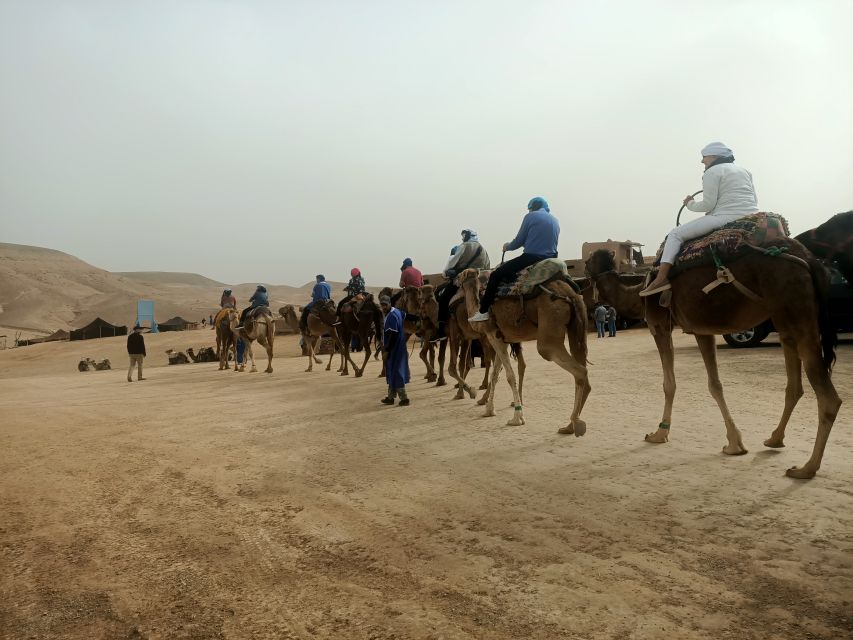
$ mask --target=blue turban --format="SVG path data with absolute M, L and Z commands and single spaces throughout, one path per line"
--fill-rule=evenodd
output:
M 413 262 L 411 258 L 405 258 L 403 262 L 403 267 L 411 267 L 413 264 Z
M 533 197 L 529 202 L 527 207 L 529 211 L 537 211 L 543 209 L 550 213 L 550 209 L 548 203 L 544 198 L 540 197 Z

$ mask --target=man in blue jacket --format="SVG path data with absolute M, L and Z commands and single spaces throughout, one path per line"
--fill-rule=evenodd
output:
M 310 303 L 303 308 L 302 314 L 300 320 L 300 327 L 307 328 L 307 319 L 308 315 L 315 304 L 320 304 L 320 319 L 327 324 L 335 325 L 340 324 L 336 319 L 329 316 L 323 311 L 325 303 L 331 299 L 331 285 L 325 281 L 324 274 L 319 274 L 315 276 L 316 283 L 312 290 L 312 299 Z M 332 310 L 332 316 L 334 316 L 334 310 Z
M 560 230 L 559 222 L 551 213 L 547 202 L 542 197 L 534 197 L 528 204 L 528 212 L 525 216 L 517 236 L 510 242 L 503 244 L 503 252 L 510 251 L 523 247 L 524 251 L 522 255 L 508 261 L 497 267 L 491 274 L 481 301 L 479 312 L 470 318 L 469 322 L 489 321 L 489 310 L 495 299 L 500 284 L 513 281 L 519 271 L 539 261 L 550 258 L 556 258 L 558 254 L 557 248 Z
M 385 316 L 383 338 L 383 349 L 386 355 L 385 367 L 388 390 L 387 396 L 380 401 L 384 404 L 393 406 L 395 397 L 400 396 L 399 406 L 407 406 L 411 403 L 406 392 L 405 386 L 410 380 L 410 372 L 403 325 L 404 315 L 401 311 L 391 305 L 390 297 L 383 295 L 380 299 L 380 306 Z
M 240 324 L 236 329 L 243 329 L 245 318 L 247 313 L 259 307 L 269 307 L 268 295 L 265 286 L 259 284 L 250 299 L 250 306 L 243 310 L 240 317 Z

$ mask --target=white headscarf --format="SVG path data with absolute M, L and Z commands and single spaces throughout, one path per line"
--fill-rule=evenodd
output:
M 711 142 L 701 150 L 701 156 L 712 156 L 725 157 L 734 156 L 733 151 L 722 142 Z

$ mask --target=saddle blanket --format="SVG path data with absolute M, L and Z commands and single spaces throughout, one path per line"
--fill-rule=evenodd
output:
M 515 281 L 510 283 L 505 283 L 499 286 L 497 294 L 498 298 L 509 297 L 529 296 L 539 292 L 538 286 L 559 278 L 570 280 L 565 262 L 556 258 L 539 261 L 520 271 Z
M 789 230 L 787 222 L 782 216 L 769 212 L 760 212 L 737 219 L 710 233 L 684 243 L 672 269 L 678 271 L 714 263 L 714 253 L 723 260 L 740 257 L 747 249 L 748 245 L 755 247 L 765 247 L 780 239 L 789 237 Z M 664 243 L 662 243 L 657 253 L 656 265 L 659 263 Z

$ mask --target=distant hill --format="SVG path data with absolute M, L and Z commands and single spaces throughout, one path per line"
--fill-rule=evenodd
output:
M 60 251 L 34 246 L 0 243 L 0 326 L 30 329 L 41 332 L 77 328 L 86 324 L 98 316 L 114 324 L 129 325 L 136 320 L 136 304 L 139 299 L 154 299 L 156 320 L 160 322 L 175 316 L 197 321 L 216 312 L 222 291 L 227 285 L 199 274 L 176 272 L 108 272 Z M 309 301 L 314 282 L 298 287 L 283 285 L 267 285 L 271 307 L 275 311 L 284 304 L 304 304 Z M 248 306 L 248 301 L 258 283 L 245 283 L 231 286 L 240 306 Z M 331 282 L 335 300 L 341 299 L 344 283 Z M 371 286 L 370 291 L 377 293 L 379 289 Z
M 177 286 L 192 286 L 225 288 L 227 284 L 219 282 L 198 274 L 193 273 L 173 272 L 111 272 L 115 275 L 142 282 L 160 285 Z

